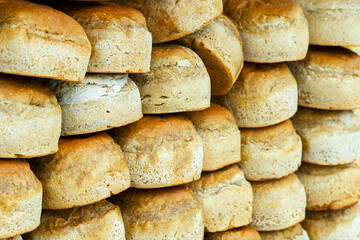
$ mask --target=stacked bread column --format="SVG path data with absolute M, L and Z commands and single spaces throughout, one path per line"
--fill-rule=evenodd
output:
M 68 16 L 49 7 L 22 1 L 1 1 L 0 6 L 0 11 L 3 18 L 0 34 L 0 72 L 9 73 L 0 75 L 0 82 L 1 86 L 0 97 L 1 112 L 0 117 L 1 126 L 0 131 L 0 187 L 0 238 L 8 238 L 21 239 L 19 235 L 33 230 L 39 226 L 41 213 L 43 193 L 43 187 L 32 171 L 28 162 L 19 158 L 28 158 L 39 157 L 55 153 L 58 149 L 58 142 L 61 130 L 61 110 L 54 94 L 47 88 L 30 78 L 11 75 L 12 74 L 36 77 L 44 77 L 74 82 L 80 82 L 85 74 L 90 55 L 90 44 L 81 26 L 74 20 Z M 54 28 L 48 27 L 48 17 L 60 21 Z M 60 33 L 55 38 L 54 32 Z M 71 44 L 65 43 L 71 39 Z M 40 31 L 46 35 L 39 35 Z M 25 21 L 28 24 L 20 24 Z
M 343 46 L 354 51 L 360 45 L 359 30 L 359 17 L 357 13 L 360 6 L 356 1 L 350 1 L 334 5 L 329 1 L 319 2 L 298 0 L 299 4 L 303 7 L 309 22 L 310 38 L 310 44 L 323 46 L 311 46 L 306 58 L 302 61 L 289 63 L 290 68 L 297 80 L 299 88 L 299 105 L 303 107 L 293 118 L 294 125 L 303 141 L 303 164 L 297 173 L 305 188 L 307 196 L 307 216 L 303 224 L 311 239 L 357 239 L 359 235 L 359 215 L 357 203 L 360 193 L 359 144 L 359 119 L 352 110 L 360 106 L 359 95 L 360 80 L 359 75 L 360 58 L 357 54 L 339 46 Z
M 285 63 L 280 62 L 304 59 L 308 48 L 308 29 L 307 22 L 300 6 L 293 1 L 247 1 L 245 5 L 242 1 L 230 1 L 225 1 L 224 10 L 234 21 L 241 35 L 243 42 L 245 64 L 243 69 L 234 85 L 225 95 L 214 97 L 215 101 L 227 108 L 233 113 L 241 133 L 241 160 L 238 164 L 244 172 L 246 178 L 251 181 L 254 196 L 252 220 L 250 226 L 259 231 L 262 236 L 283 236 L 291 234 L 302 239 L 308 239 L 306 232 L 298 225 L 305 217 L 305 209 L 306 199 L 304 187 L 294 173 L 300 165 L 302 144 L 289 118 L 293 116 L 297 110 L 297 82 Z M 283 19 L 292 19 L 288 21 Z
M 75 4 L 70 6 L 71 12 L 66 12 L 79 22 L 66 15 L 51 8 L 20 1 L 4 2 L 10 13 L 35 18 L 30 14 L 37 11 L 44 19 L 34 20 L 37 24 L 37 31 L 46 30 L 51 36 L 58 31 L 65 35 L 59 37 L 64 43 L 59 41 L 46 45 L 43 38 L 38 39 L 36 34 L 31 40 L 40 41 L 33 44 L 44 50 L 44 56 L 36 52 L 44 69 L 27 69 L 20 74 L 58 79 L 63 81 L 44 79 L 38 80 L 54 92 L 58 100 L 44 87 L 30 88 L 26 85 L 21 88 L 17 87 L 18 92 L 29 95 L 29 102 L 46 110 L 48 106 L 56 105 L 59 119 L 56 125 L 40 123 L 43 130 L 35 133 L 45 141 L 57 133 L 55 148 L 51 145 L 53 149 L 34 156 L 43 156 L 31 161 L 32 169 L 41 182 L 43 190 L 41 225 L 33 231 L 24 235 L 25 239 L 125 239 L 125 230 L 119 207 L 104 200 L 113 194 L 117 194 L 130 186 L 130 176 L 125 157 L 121 149 L 108 134 L 101 131 L 133 122 L 142 117 L 140 95 L 137 87 L 127 75 L 113 73 L 140 72 L 149 71 L 151 48 L 151 37 L 142 14 L 136 10 L 111 4 Z M 62 76 L 63 72 L 51 71 L 53 64 L 64 65 L 71 68 L 64 72 L 68 75 Z M 71 60 L 71 55 L 76 50 L 79 55 L 74 57 L 74 62 L 79 61 L 78 65 L 72 62 L 63 62 L 62 59 Z M 72 53 L 68 55 L 58 49 L 56 44 L 62 45 Z M 30 217 L 24 215 L 26 222 L 38 217 L 37 212 Z M 44 150 L 36 146 L 32 146 L 25 151 Z M 43 116 L 43 112 L 35 112 L 35 120 Z M 106 74 L 85 74 L 86 68 L 88 72 L 101 72 Z M 46 23 L 45 18 L 60 22 Z M 48 123 L 55 118 L 51 116 L 45 118 Z M 57 6 L 64 12 L 68 6 Z M 54 25 L 63 29 L 45 28 Z M 25 152 L 23 157 L 35 157 Z M 46 53 L 59 54 L 55 56 L 46 56 Z M 58 142 L 61 128 L 61 136 L 71 136 L 62 138 Z M 43 134 L 49 127 L 53 130 Z M 119 49 L 116 44 L 121 44 L 123 48 Z M 15 180 L 10 177 L 4 181 Z M 46 9 L 46 15 L 40 12 Z M 80 55 L 80 50 L 84 52 L 84 56 Z M 140 43 L 139 36 L 144 39 Z M 32 70 L 40 73 L 32 74 Z M 14 149 L 6 147 L 7 151 Z M 82 69 L 78 66 L 81 62 Z M 31 90 L 24 91 L 27 87 Z M 3 71 L 9 71 L 6 67 Z M 35 97 L 35 89 L 38 93 Z M 12 133 L 11 137 L 17 137 Z M 10 216 L 4 215 L 11 220 Z M 37 143 L 28 142 L 33 145 Z
M 222 11 L 222 1 L 207 1 L 206 7 L 202 0 L 187 6 L 185 2 L 176 3 L 173 10 L 174 1 L 163 1 L 155 4 L 150 1 L 139 4 L 129 1 L 119 1 L 127 5 L 138 8 L 147 17 L 149 26 L 155 27 L 152 31 L 155 43 L 165 42 L 183 37 L 177 42 L 188 47 L 171 44 L 161 44 L 153 47 L 150 73 L 131 75 L 140 90 L 144 114 L 162 114 L 156 116 L 152 115 L 146 116 L 136 123 L 115 130 L 114 135 L 115 139 L 125 151 L 132 176 L 132 187 L 137 188 L 161 188 L 157 190 L 134 190 L 113 199 L 126 209 L 125 219 L 128 239 L 139 239 L 157 238 L 166 239 L 202 239 L 204 230 L 203 219 L 205 217 L 205 231 L 223 230 L 248 224 L 251 216 L 252 191 L 241 170 L 236 165 L 200 178 L 202 170 L 217 170 L 240 160 L 240 133 L 236 126 L 234 118 L 228 110 L 215 104 L 210 104 L 210 78 L 212 87 L 216 80 L 209 70 L 209 65 L 201 54 L 191 46 L 182 43 L 182 39 L 186 39 L 188 34 L 194 32 L 189 37 L 208 30 L 215 38 L 219 38 L 218 31 L 225 37 L 225 31 L 229 30 L 236 33 L 230 40 L 239 55 L 231 59 L 231 64 L 226 63 L 223 72 L 231 76 L 220 90 L 226 92 L 231 86 L 242 68 L 242 50 L 238 32 L 229 19 L 220 15 Z M 180 191 L 186 191 L 178 187 L 164 188 L 185 183 L 193 191 L 187 190 L 194 194 L 193 201 L 198 203 L 201 208 L 201 219 L 199 213 L 192 216 L 186 213 L 186 209 L 180 202 L 176 207 L 174 200 L 181 201 Z M 142 210 L 133 207 L 134 201 L 144 206 Z M 213 58 L 223 64 L 225 59 L 216 55 Z M 145 195 L 154 197 L 154 201 L 145 202 Z M 173 26 L 164 25 L 168 16 Z M 169 198 L 169 204 L 164 204 L 161 199 Z M 184 20 L 190 16 L 192 21 L 185 24 Z M 199 195 L 205 191 L 210 193 L 203 197 Z M 172 213 L 166 213 L 174 208 L 180 209 Z M 228 200 L 221 198 L 222 194 L 229 196 Z M 214 49 L 215 55 L 223 50 Z M 184 223 L 178 226 L 180 217 Z M 147 209 L 154 205 L 155 210 Z M 217 144 L 223 144 L 224 150 Z M 221 208 L 230 205 L 221 212 Z M 225 215 L 218 218 L 218 213 Z M 159 215 L 164 220 L 158 221 Z M 163 28 L 162 32 L 155 28 Z M 214 65 L 219 69 L 219 63 Z M 175 234 L 172 229 L 178 229 Z M 230 53 L 230 46 L 226 50 Z M 215 177 L 218 181 L 211 181 Z M 221 190 L 223 184 L 227 186 Z M 201 226 L 202 230 L 196 229 Z

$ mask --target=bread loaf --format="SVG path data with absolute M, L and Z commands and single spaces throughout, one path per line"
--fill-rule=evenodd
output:
M 230 90 L 224 96 L 215 96 L 214 101 L 229 109 L 233 114 L 239 127 L 244 128 L 253 128 L 270 126 L 281 122 L 291 117 L 297 110 L 297 88 L 296 81 L 287 67 L 284 63 L 278 64 L 263 64 L 245 63 L 244 67 L 238 79 Z
M 159 43 L 166 42 L 177 39 L 194 32 L 203 27 L 216 17 L 222 13 L 222 0 L 199 0 L 195 1 L 181 0 L 143 0 L 139 1 L 127 0 L 110 0 L 116 3 L 138 9 L 145 17 L 150 31 L 153 37 L 153 43 Z
M 204 148 L 203 171 L 211 171 L 216 170 L 236 162 L 240 162 L 240 149 L 241 141 L 240 132 L 237 126 L 234 118 L 230 111 L 216 104 L 211 103 L 210 108 L 201 111 L 187 112 L 185 114 L 192 122 L 198 133 L 202 139 Z
M 81 82 L 85 75 L 89 62 L 91 51 L 91 45 L 82 27 L 73 19 L 65 14 L 47 6 L 42 5 L 20 0 L 0 0 L 0 16 L 2 16 L 2 20 L 0 24 L 0 72 L 22 75 L 41 77 L 77 82 Z
M 146 26 L 146 22 L 144 16 L 138 11 L 134 9 L 109 3 L 104 4 L 100 3 L 67 3 L 56 7 L 71 16 L 83 27 L 88 37 L 92 47 L 91 55 L 87 72 L 116 73 L 143 72 L 150 72 L 150 62 L 152 42 L 152 37 Z
M 101 200 L 118 193 L 126 189 L 130 186 L 130 181 L 129 172 L 125 157 L 119 146 L 114 141 L 110 136 L 105 133 L 97 133 L 97 134 L 79 137 L 65 138 L 60 140 L 59 145 L 59 152 L 44 157 L 32 165 L 35 173 L 42 183 L 44 190 L 43 209 L 65 209 L 90 204 Z
M 0 159 L 0 239 L 9 238 L 27 232 L 31 231 L 39 226 L 40 221 L 42 198 L 43 191 L 41 183 L 30 169 L 29 164 L 24 160 L 18 160 Z
M 142 103 L 142 110 L 144 114 L 150 114 L 169 113 L 189 111 L 202 110 L 210 106 L 210 77 L 200 57 L 190 49 L 179 45 L 159 45 L 153 47 L 152 51 L 151 66 L 151 73 L 131 74 L 130 76 L 139 87 Z
M 183 184 L 199 179 L 202 170 L 203 160 L 203 146 L 201 138 L 197 133 L 190 120 L 180 115 L 166 115 L 164 116 L 146 116 L 134 123 L 120 128 L 115 129 L 114 134 L 115 141 L 119 144 L 124 152 L 130 170 L 131 182 L 131 186 L 137 188 L 158 188 Z
M 204 238 L 204 220 L 203 211 L 201 205 L 194 197 L 191 191 L 185 187 L 168 188 L 143 190 L 130 189 L 122 194 L 114 196 L 113 201 L 118 204 L 122 210 L 127 240 L 181 240 L 185 239 L 200 240 Z
M 202 59 L 209 73 L 211 80 L 211 91 L 212 95 L 223 95 L 229 90 L 237 79 L 243 66 L 243 60 L 242 43 L 239 32 L 233 22 L 229 18 L 224 15 L 220 15 L 207 25 L 194 33 L 186 36 L 178 40 L 178 43 L 194 50 Z
M 239 30 L 243 43 L 244 57 L 245 61 L 264 63 L 291 61 L 303 59 L 306 55 L 309 43 L 309 35 L 308 24 L 301 7 L 293 0 L 227 0 L 224 6 L 224 11 L 233 19 Z
M 46 155 L 56 152 L 58 149 L 58 141 L 60 136 L 61 126 L 61 109 L 54 94 L 47 88 L 43 86 L 31 79 L 12 75 L 0 74 L 0 157 L 7 158 L 21 158 L 28 157 L 28 158 Z
M 240 168 L 235 165 L 233 165 L 216 171 L 203 174 L 201 178 L 198 180 L 186 185 L 193 191 L 195 197 L 203 206 L 205 218 L 205 231 L 212 232 L 224 231 L 230 229 L 247 225 L 251 222 L 252 207 L 253 195 L 250 183 L 245 180 L 244 174 Z

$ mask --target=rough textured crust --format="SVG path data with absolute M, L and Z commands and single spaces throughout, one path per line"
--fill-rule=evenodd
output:
M 136 0 L 138 1 L 130 0 L 110 0 L 121 5 L 125 5 L 137 9 L 144 14 L 147 22 L 147 25 L 153 37 L 153 43 L 160 43 L 178 39 L 192 33 L 208 24 L 210 21 L 222 13 L 222 0 L 199 0 L 195 1 L 181 0 Z
M 184 114 L 191 120 L 198 133 L 201 137 L 203 142 L 204 154 L 202 171 L 213 171 L 221 168 L 241 160 L 240 155 L 241 141 L 240 132 L 237 126 L 234 118 L 230 111 L 216 104 L 211 103 L 210 108 L 200 111 L 188 112 Z
M 131 189 L 113 198 L 114 202 L 121 206 L 126 232 L 126 240 L 180 240 L 184 239 L 199 240 L 203 239 L 204 233 L 204 215 L 201 205 L 194 197 L 191 191 L 185 187 L 176 187 L 172 188 L 167 188 L 144 190 Z
M 151 66 L 151 73 L 132 74 L 131 77 L 139 88 L 142 101 L 143 114 L 166 113 L 202 110 L 210 106 L 210 78 L 205 66 L 200 57 L 190 49 L 179 45 L 160 45 L 153 47 L 152 51 Z
M 70 209 L 53 211 L 45 210 L 41 217 L 41 225 L 34 231 L 25 235 L 26 239 L 33 240 L 47 240 L 70 239 L 95 240 L 101 239 L 108 240 L 125 240 L 125 231 L 121 213 L 119 207 L 110 203 L 105 200 L 89 205 Z
M 85 75 L 89 60 L 91 51 L 91 45 L 82 27 L 73 19 L 65 14 L 46 6 L 19 0 L 3 1 L 0 2 L 0 42 L 0 71 L 15 74 L 51 78 L 69 81 L 81 82 Z
M 24 160 L 12 160 L 0 159 L 0 224 L 1 222 L 0 231 L 0 239 L 7 238 L 31 231 L 40 225 L 40 221 L 42 198 L 42 185 L 31 170 L 29 164 Z
M 344 209 L 336 211 L 307 212 L 306 219 L 302 222 L 302 226 L 306 229 L 311 239 L 312 240 L 355 240 L 359 239 L 360 233 L 360 202 L 357 204 L 353 205 Z
M 353 111 L 332 111 L 318 110 L 306 108 L 301 108 L 292 119 L 295 128 L 302 140 L 303 146 L 302 161 L 305 162 L 322 165 L 335 165 L 349 163 L 360 157 L 360 120 L 354 115 Z
M 235 165 L 233 165 L 220 170 L 203 174 L 200 179 L 187 185 L 194 193 L 195 198 L 202 204 L 204 210 L 205 220 L 205 232 L 214 232 L 223 231 L 234 228 L 243 226 L 249 224 L 251 221 L 253 195 L 250 183 L 246 181 L 243 171 Z
M 247 180 L 254 181 L 259 181 L 273 179 L 277 179 L 288 175 L 297 170 L 301 163 L 302 144 L 300 138 L 296 133 L 294 128 L 290 120 L 285 121 L 276 125 L 264 128 L 254 129 L 241 129 L 242 134 L 241 153 L 241 162 L 237 163 L 244 172 Z
M 305 59 L 301 61 L 291 62 L 288 65 L 297 81 L 299 90 L 299 105 L 312 108 L 337 110 L 354 109 L 360 107 L 360 79 L 360 58 L 357 54 L 343 48 L 327 47 L 311 47 Z
M 104 133 L 96 133 L 98 134 L 87 136 L 61 139 L 59 142 L 59 152 L 42 158 L 33 165 L 34 172 L 42 183 L 44 190 L 43 209 L 65 209 L 93 203 L 101 200 L 118 193 L 126 189 L 130 186 L 130 177 L 125 157 L 120 148 L 108 134 Z
M 224 6 L 224 11 L 233 19 L 239 30 L 243 43 L 244 57 L 245 61 L 258 62 L 265 62 L 269 63 L 274 62 L 292 61 L 302 59 L 306 56 L 309 43 L 308 23 L 300 6 L 293 0 L 227 0 Z
M 56 7 L 76 19 L 84 29 L 88 37 L 92 47 L 91 55 L 87 72 L 118 73 L 125 73 L 150 72 L 150 63 L 152 43 L 152 37 L 146 26 L 146 22 L 144 16 L 137 10 L 111 3 L 67 3 Z
M 285 63 L 275 64 L 263 64 L 245 63 L 244 67 L 238 79 L 230 90 L 224 96 L 215 96 L 214 100 L 230 110 L 233 114 L 239 127 L 246 128 L 264 127 L 279 123 L 291 117 L 297 110 L 297 88 L 296 81 L 287 67 Z
M 125 74 L 87 74 L 82 83 L 72 83 L 54 80 L 49 81 L 43 80 L 44 84 L 50 88 L 56 95 L 62 110 L 62 127 L 61 136 L 72 135 L 76 135 L 100 131 L 115 127 L 119 127 L 139 120 L 142 116 L 142 110 L 140 94 L 138 88 L 130 78 Z
M 261 238 L 258 232 L 254 229 L 248 226 L 245 226 L 245 227 L 234 229 L 229 230 L 222 232 L 210 233 L 206 233 L 205 236 L 204 240 L 261 240 Z
M 294 173 L 288 176 L 280 179 L 261 182 L 251 182 L 254 196 L 252 221 L 250 225 L 252 227 L 259 231 L 272 231 L 284 229 L 302 221 L 305 217 L 306 199 L 306 195 L 304 187 Z
M 309 25 L 309 30 L 310 44 L 317 45 L 328 45 L 326 46 L 335 45 L 337 46 L 342 45 L 360 45 L 360 2 L 357 0 L 350 0 L 346 1 L 338 0 L 296 0 L 303 9 Z
M 357 202 L 360 195 L 360 166 L 358 161 L 353 163 L 335 166 L 321 166 L 303 163 L 298 172 L 296 173 L 305 188 L 307 199 L 307 210 L 314 211 L 337 210 L 352 205 Z
M 306 240 L 310 240 L 308 235 L 306 231 L 302 228 L 300 224 L 297 224 L 289 228 L 282 230 L 276 231 L 260 232 L 261 238 L 261 240 Z
M 244 58 L 243 60 L 242 42 L 240 35 L 235 25 L 229 18 L 224 15 L 220 15 L 203 28 L 178 40 L 178 43 L 188 47 L 195 51 L 202 59 L 209 73 L 211 80 L 211 91 L 212 95 L 224 95 L 232 86 L 237 79 L 243 66 Z
M 157 188 L 178 185 L 194 181 L 199 179 L 201 174 L 203 162 L 203 146 L 201 138 L 197 133 L 190 120 L 180 115 L 167 115 L 163 116 L 145 116 L 138 121 L 129 125 L 115 129 L 114 134 L 115 141 L 120 145 L 125 154 L 130 171 L 131 179 L 131 186 L 137 188 Z
M 9 158 L 16 158 L 33 157 L 47 155 L 57 151 L 61 128 L 61 110 L 55 96 L 49 89 L 30 79 L 12 75 L 0 74 L 0 157 Z

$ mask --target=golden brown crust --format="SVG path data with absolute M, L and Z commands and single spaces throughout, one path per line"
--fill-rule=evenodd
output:
M 295 134 L 295 130 L 290 120 L 287 120 L 283 122 L 273 126 L 262 128 L 257 128 L 251 129 L 241 128 L 241 137 L 243 142 L 246 142 L 247 139 L 251 139 L 251 141 L 262 142 L 266 142 L 268 141 L 279 136 L 279 134 L 284 135 L 284 137 L 291 136 Z
M 242 18 L 249 20 L 247 21 L 251 21 L 258 22 L 256 21 L 266 20 L 268 24 L 273 19 L 277 19 L 281 17 L 288 18 L 293 18 L 298 16 L 299 12 L 303 12 L 301 8 L 295 1 L 283 0 L 228 0 L 224 7 L 226 12 L 232 8 L 236 8 L 231 10 L 235 12 L 240 11 Z
M 151 65 L 152 68 L 156 67 L 169 66 L 177 65 L 179 61 L 180 61 L 185 59 L 191 63 L 189 65 L 193 66 L 197 64 L 200 58 L 194 57 L 195 53 L 190 49 L 189 48 L 173 44 L 163 44 L 161 45 L 157 45 L 153 46 L 151 60 L 152 64 Z
M 140 190 L 130 189 L 122 194 L 117 195 L 113 199 L 115 203 L 119 204 L 122 211 L 126 232 L 126 239 L 132 240 L 163 239 L 202 239 L 204 235 L 204 222 L 203 211 L 201 205 L 193 196 L 192 191 L 185 187 L 175 187 L 173 188 L 168 188 L 144 190 Z
M 45 106 L 49 104 L 57 105 L 57 101 L 54 93 L 53 93 L 47 88 L 29 78 L 12 75 L 2 74 L 0 72 L 0 86 L 1 84 L 0 93 L 0 101 L 7 101 L 40 106 Z
M 216 17 L 222 13 L 222 4 L 221 0 L 205 0 L 199 1 L 177 0 L 140 0 L 136 1 L 130 0 L 111 0 L 121 5 L 125 5 L 137 9 L 143 13 L 147 21 L 147 25 L 153 37 L 153 43 L 159 43 L 171 41 L 192 33 L 203 27 Z
M 59 210 L 44 210 L 42 214 L 41 224 L 37 230 L 43 231 L 48 230 L 54 231 L 57 230 L 61 230 L 65 228 L 74 227 L 97 218 L 101 218 L 109 212 L 114 210 L 118 207 L 104 200 L 92 204 L 81 207 L 69 209 Z
M 38 227 L 40 223 L 41 208 L 42 200 L 42 185 L 31 170 L 29 165 L 25 160 L 11 159 L 0 159 L 0 227 L 0 239 L 7 238 L 31 231 Z
M 205 240 L 261 240 L 260 236 L 257 230 L 254 229 L 248 226 L 238 228 L 225 231 L 224 232 L 208 233 L 205 236 Z
M 121 206 L 123 202 L 133 202 L 137 204 L 137 208 L 143 212 L 150 211 L 156 206 L 160 206 L 168 204 L 176 204 L 178 202 L 189 200 L 193 198 L 193 194 L 191 190 L 186 187 L 174 187 L 172 188 L 163 188 L 147 190 L 140 190 L 130 189 L 122 194 L 118 195 L 121 197 L 119 198 L 115 197 L 113 198 L 115 202 Z M 125 197 L 121 198 L 122 195 Z
M 120 6 L 114 3 L 99 3 L 91 2 L 82 3 L 76 2 L 78 3 L 68 3 L 56 6 L 56 8 L 67 13 L 67 14 L 71 16 L 78 21 L 94 18 L 95 19 L 99 18 L 105 22 L 113 22 L 121 18 L 128 18 L 136 22 L 146 28 L 146 21 L 143 15 L 138 10 L 124 6 Z
M 292 77 L 291 73 L 287 66 L 283 63 L 273 64 L 266 64 L 246 63 L 237 81 L 238 85 L 241 89 L 238 93 L 245 97 L 252 99 L 252 98 L 261 97 L 262 95 L 266 95 L 272 92 L 273 89 L 276 85 L 278 89 L 280 84 L 284 84 L 280 82 L 279 83 L 279 79 Z M 294 81 L 290 81 L 295 85 L 297 83 Z
M 14 173 L 18 173 L 20 172 L 27 171 L 31 168 L 30 167 L 29 163 L 24 160 L 16 159 L 11 160 L 5 159 L 0 159 L 0 173 L 1 175 L 8 174 L 10 175 Z M 4 187 L 6 187 L 5 185 Z
M 132 137 L 139 136 L 143 136 L 151 139 L 155 139 L 161 136 L 164 136 L 172 140 L 180 139 L 183 136 L 193 132 L 194 128 L 190 121 L 183 116 L 179 115 L 173 115 L 168 115 L 160 116 L 145 116 L 138 121 L 129 125 L 123 127 L 116 130 L 121 134 L 122 138 Z M 143 146 L 143 150 L 147 152 L 147 146 Z
M 36 174 L 43 184 L 44 190 L 43 209 L 65 209 L 90 204 L 101 200 L 125 190 L 130 186 L 130 181 L 129 172 L 125 157 L 121 149 L 108 134 L 101 132 L 96 134 L 65 138 L 59 140 L 59 150 L 57 153 L 43 157 L 33 165 L 33 169 Z
M 238 77 L 243 66 L 244 58 L 243 60 L 242 41 L 240 35 L 234 23 L 229 18 L 224 15 L 220 15 L 211 22 L 201 29 L 192 34 L 186 36 L 178 40 L 179 44 L 186 46 L 194 50 L 200 57 L 203 61 L 211 78 L 211 89 L 212 95 L 224 95 L 232 86 Z
M 30 166 L 28 162 L 24 160 L 14 159 L 0 159 L 0 194 L 1 198 L 6 196 L 9 200 L 12 199 L 20 200 L 18 199 L 25 196 L 22 194 L 28 195 L 31 193 L 35 193 L 42 192 L 42 187 L 39 181 L 35 176 L 33 172 L 30 170 Z M 6 207 L 8 203 L 4 202 Z M 6 210 L 2 207 L 2 211 Z
M 353 52 L 349 50 L 339 47 L 327 47 L 311 46 L 304 61 L 310 65 L 315 65 L 319 67 L 328 68 L 337 68 L 342 69 L 348 71 L 360 70 L 360 56 Z
M 11 160 L 7 159 L 0 159 L 0 194 L 1 198 L 5 198 L 18 200 L 25 195 L 34 194 L 42 191 L 41 185 L 39 181 L 30 169 L 29 163 L 24 160 L 19 160 L 15 159 Z M 2 211 L 6 211 L 6 206 L 10 207 L 6 201 L 4 201 L 4 205 L 2 207 Z M 8 211 L 12 211 L 14 210 L 8 207 Z M 2 205 L 0 202 L 0 207 Z
M 293 172 L 292 174 L 280 179 L 271 180 L 271 181 L 251 182 L 253 188 L 256 187 L 257 191 L 261 192 L 261 194 L 263 194 L 269 192 L 283 191 L 285 189 L 292 186 L 294 183 L 299 181 L 297 177 Z
M 93 135 L 88 136 L 86 135 L 82 136 L 72 137 L 63 138 L 59 140 L 59 150 L 56 154 L 60 156 L 67 156 L 74 153 L 74 157 L 78 157 L 79 153 L 84 152 L 101 145 L 105 146 L 113 141 L 111 137 L 105 133 L 104 132 L 100 132 Z
M 236 122 L 233 116 L 230 111 L 223 107 L 214 103 L 210 103 L 210 108 L 200 111 L 189 112 L 185 113 L 186 116 L 190 118 L 194 125 L 196 126 L 203 127 L 201 126 L 207 127 L 215 125 L 220 125 L 219 127 L 222 125 L 236 125 Z
M 305 188 L 307 195 L 307 210 L 314 211 L 336 210 L 344 208 L 358 202 L 358 198 L 360 193 L 359 185 L 360 187 L 360 166 L 358 160 L 352 163 L 335 166 L 318 166 L 316 165 L 303 163 L 296 174 L 302 182 Z
M 309 175 L 320 176 L 333 176 L 337 175 L 343 171 L 349 168 L 358 167 L 356 168 L 360 167 L 356 165 L 356 161 L 352 163 L 339 165 L 333 166 L 325 166 L 312 164 L 306 163 L 302 163 L 301 167 L 299 168 L 299 172 Z
M 47 6 L 19 0 L 11 0 L 9 1 L 4 1 L 0 2 L 0 16 L 6 16 L 4 21 L 8 21 L 13 24 L 17 24 L 27 28 L 29 32 L 40 34 L 41 33 L 53 34 L 53 37 L 65 41 L 71 41 L 83 46 L 89 46 L 89 42 L 83 29 L 76 21 L 65 14 Z M 48 24 L 50 20 L 52 24 Z

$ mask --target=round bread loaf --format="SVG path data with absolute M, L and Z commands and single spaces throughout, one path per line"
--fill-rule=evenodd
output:
M 69 81 L 81 82 L 85 75 L 89 61 L 91 50 L 91 45 L 83 29 L 80 24 L 66 14 L 46 6 L 19 0 L 6 1 L 2 0 L 0 3 L 0 16 L 2 16 L 2 20 L 0 24 L 0 72 L 23 75 L 57 79 Z
M 358 119 L 352 111 L 330 111 L 301 108 L 292 119 L 295 128 L 302 140 L 303 146 L 302 161 L 305 162 L 321 165 L 335 165 L 349 163 L 360 157 L 360 119 Z
M 357 54 L 343 48 L 311 47 L 305 59 L 301 61 L 291 62 L 288 65 L 297 81 L 299 90 L 299 105 L 307 107 L 322 109 L 342 110 L 360 108 L 360 58 Z
M 242 43 L 239 32 L 233 22 L 229 18 L 224 15 L 220 15 L 203 28 L 178 40 L 178 43 L 194 50 L 202 59 L 206 67 L 211 79 L 211 91 L 212 95 L 224 95 L 231 88 L 238 77 L 243 66 L 243 61 Z
M 204 238 L 204 214 L 200 203 L 195 199 L 191 190 L 185 187 L 168 188 L 143 190 L 131 189 L 114 197 L 113 201 L 119 205 L 122 211 L 127 240 L 170 240 L 174 239 L 179 240 L 183 239 L 200 240 Z
M 115 4 L 108 3 L 104 4 L 100 3 L 69 3 L 57 6 L 59 10 L 63 11 L 77 20 L 84 29 L 90 41 L 92 48 L 91 55 L 87 72 L 115 73 L 142 72 L 150 72 L 150 63 L 152 43 L 152 37 L 146 26 L 146 22 L 144 16 L 137 10 Z
M 220 96 L 216 96 L 214 99 L 233 113 L 239 127 L 246 128 L 264 127 L 279 123 L 291 117 L 297 110 L 297 87 L 295 79 L 285 64 L 263 64 L 245 63 L 244 67 L 238 79 L 226 95 Z
M 185 114 L 192 122 L 198 133 L 201 137 L 203 142 L 204 154 L 202 171 L 213 171 L 234 163 L 240 161 L 240 155 L 241 141 L 240 132 L 237 126 L 234 118 L 230 111 L 216 104 L 211 103 L 210 108 L 200 111 L 189 112 Z
M 161 45 L 153 47 L 152 51 L 151 66 L 151 73 L 132 74 L 131 77 L 139 88 L 142 102 L 143 114 L 180 112 L 200 110 L 210 107 L 210 78 L 205 66 L 200 57 L 195 54 L 192 50 L 182 46 L 174 45 Z
M 304 187 L 294 173 L 288 176 L 280 179 L 261 182 L 251 182 L 254 196 L 252 221 L 250 225 L 252 227 L 259 231 L 273 231 L 288 228 L 302 221 L 305 217 L 306 199 L 306 195 Z
M 24 160 L 12 160 L 0 159 L 0 239 L 5 238 L 9 238 L 27 232 L 31 231 L 39 226 L 40 222 L 42 195 L 43 192 L 41 183 L 30 169 L 29 164 Z
M 131 186 L 137 188 L 157 188 L 178 185 L 200 179 L 203 162 L 203 146 L 201 138 L 197 133 L 190 120 L 180 115 L 166 115 L 164 116 L 146 116 L 134 123 L 120 128 L 115 129 L 114 134 L 115 141 L 120 145 L 125 154 L 127 162 L 129 166 L 131 179 Z
M 42 183 L 44 190 L 43 209 L 65 209 L 90 204 L 106 198 L 127 189 L 130 185 L 130 181 L 129 172 L 125 157 L 119 146 L 114 141 L 110 136 L 105 133 L 98 133 L 94 135 L 71 138 L 64 138 L 59 141 L 59 150 L 57 153 L 43 157 L 36 162 L 33 167 L 35 173 Z
M 357 0 L 349 0 L 345 1 L 339 0 L 296 0 L 297 2 L 303 9 L 309 25 L 309 30 L 310 44 L 317 45 L 360 45 L 360 2 Z
M 298 177 L 303 184 L 305 188 L 307 199 L 307 210 L 313 211 L 336 210 L 352 205 L 357 202 L 360 195 L 360 167 L 359 162 L 356 161 L 349 164 L 334 166 L 322 166 L 309 164 L 305 163 L 301 165 L 298 172 L 296 173 Z
M 289 61 L 303 59 L 306 55 L 309 43 L 309 36 L 308 23 L 300 6 L 293 0 L 227 0 L 224 6 L 224 11 L 233 19 L 239 30 L 243 43 L 244 57 L 245 61 L 266 63 Z
M 221 14 L 223 9 L 221 0 L 199 0 L 195 1 L 181 0 L 144 0 L 140 1 L 126 0 L 110 0 L 121 5 L 125 5 L 139 10 L 146 17 L 147 25 L 153 37 L 153 43 L 160 43 L 178 39 L 191 33 L 203 27 L 216 17 Z
M 47 155 L 57 151 L 61 128 L 61 110 L 59 105 L 55 96 L 49 89 L 30 79 L 11 75 L 0 74 L 0 157 L 7 158 L 16 158 L 33 157 Z
M 140 94 L 138 88 L 130 78 L 125 74 L 88 74 L 82 83 L 72 83 L 54 80 L 44 82 L 56 95 L 62 111 L 62 127 L 61 136 L 83 134 L 105 130 L 110 128 L 122 126 L 136 121 L 142 117 L 142 110 Z
M 222 232 L 210 233 L 206 233 L 205 236 L 204 240 L 261 240 L 261 238 L 258 232 L 254 229 L 248 226 L 245 226 L 245 227 L 234 229 L 229 230 Z
M 297 224 L 289 228 L 282 230 L 276 231 L 260 232 L 261 238 L 261 240 L 310 240 L 308 235 L 306 231 L 302 228 L 300 224 Z
M 360 235 L 360 201 L 359 203 L 347 208 L 341 210 L 335 211 L 327 211 L 311 212 L 307 212 L 306 217 L 302 225 L 307 231 L 311 239 L 312 240 L 358 240 Z
M 276 125 L 264 128 L 254 129 L 241 129 L 242 136 L 241 151 L 241 162 L 237 163 L 243 171 L 247 180 L 255 181 L 259 181 L 273 179 L 277 179 L 288 175 L 297 170 L 301 163 L 302 144 L 300 138 L 296 133 L 294 128 L 290 120 L 285 121 Z
M 41 225 L 37 229 L 30 233 L 25 235 L 25 238 L 29 240 L 47 240 L 70 239 L 93 240 L 97 239 L 106 240 L 125 240 L 125 232 L 124 225 L 119 207 L 104 200 L 86 206 L 63 210 L 56 210 L 54 211 L 46 210 L 42 213 L 41 220 Z
M 193 192 L 195 197 L 203 206 L 205 218 L 205 232 L 214 232 L 223 231 L 234 228 L 243 226 L 249 224 L 251 221 L 253 195 L 250 183 L 246 181 L 243 171 L 235 165 L 233 165 L 220 170 L 203 174 L 200 179 L 187 185 Z

